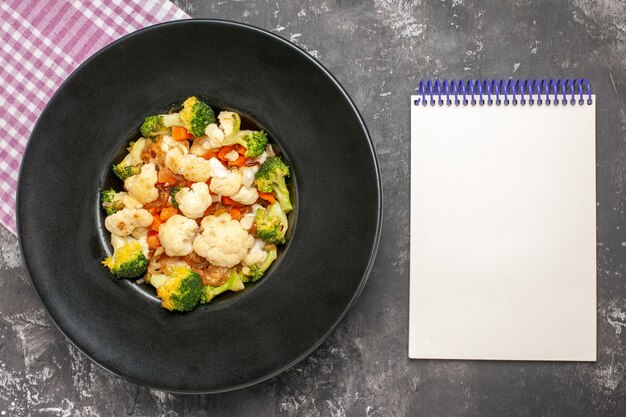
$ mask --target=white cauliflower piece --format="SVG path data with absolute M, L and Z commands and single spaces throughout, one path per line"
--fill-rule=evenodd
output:
M 125 192 L 121 192 L 122 196 L 122 201 L 123 205 L 127 208 L 136 209 L 142 208 L 142 204 L 134 198 L 129 195 L 129 194 Z
M 258 171 L 260 167 L 259 165 L 255 165 L 255 166 L 248 167 L 244 166 L 240 168 L 240 172 L 242 173 L 242 184 L 246 187 L 252 187 L 254 182 L 256 172 Z
M 150 226 L 153 220 L 153 216 L 146 209 L 133 209 L 125 208 L 105 218 L 105 228 L 111 233 L 121 237 L 131 235 L 136 228 L 144 228 Z
M 224 213 L 219 216 L 215 216 L 211 215 L 204 218 L 201 223 L 202 233 L 193 240 L 193 250 L 212 264 L 216 266 L 228 268 L 239 264 L 246 256 L 250 247 L 254 244 L 255 239 L 242 228 L 239 222 L 232 220 L 229 214 Z
M 174 215 L 168 219 L 165 223 L 160 226 L 158 236 L 167 256 L 185 256 L 192 252 L 193 248 L 192 244 L 195 236 L 198 230 L 198 227 L 195 221 L 180 215 Z
M 187 180 L 195 182 L 205 182 L 210 178 L 212 173 L 211 166 L 207 160 L 203 158 L 193 155 L 189 154 L 184 157 L 184 169 L 182 174 Z
M 237 151 L 233 150 L 224 155 L 224 157 L 225 159 L 232 162 L 238 159 L 239 158 L 239 154 Z
M 260 239 L 256 239 L 253 245 L 250 249 L 245 257 L 242 262 L 246 266 L 250 266 L 255 265 L 261 263 L 265 260 L 267 256 L 267 252 L 263 249 L 265 246 L 265 242 Z
M 216 158 L 212 158 L 207 162 L 210 164 L 212 171 L 212 178 L 210 186 L 210 190 L 214 193 L 223 196 L 231 196 L 238 192 L 241 187 L 242 179 L 241 173 L 237 170 L 231 171 L 224 167 L 220 161 Z
M 203 182 L 198 182 L 191 185 L 191 188 L 185 187 L 181 189 L 175 195 L 175 199 L 182 214 L 191 219 L 196 219 L 202 217 L 204 213 L 212 203 L 212 198 L 207 184 Z
M 142 204 L 150 203 L 158 198 L 158 191 L 155 185 L 158 178 L 154 162 L 143 165 L 139 174 L 130 177 L 125 180 L 124 186 L 130 195 L 132 197 Z
M 142 252 L 147 259 L 149 254 L 150 249 L 147 241 L 148 231 L 147 227 L 140 227 L 135 229 L 131 234 L 132 238 L 133 238 L 139 242 L 142 248 Z
M 190 153 L 197 156 L 201 156 L 205 154 L 208 150 L 212 149 L 208 136 L 202 136 L 195 139 L 189 150 L 189 154 Z
M 233 133 L 234 130 L 239 128 L 240 121 L 239 116 L 235 119 L 235 114 L 237 113 L 227 111 L 223 111 L 219 113 L 218 118 L 220 122 L 220 129 L 222 130 L 224 137 L 228 136 Z
M 166 153 L 164 161 L 167 168 L 171 171 L 176 174 L 182 174 L 184 167 L 184 156 L 187 154 L 187 150 L 183 147 L 175 147 Z
M 178 141 L 174 140 L 171 136 L 165 134 L 161 140 L 160 146 L 162 151 L 166 154 L 171 150 L 175 148 L 181 148 L 182 153 L 187 153 L 188 147 L 188 141 Z
M 252 211 L 243 215 L 240 221 L 241 226 L 246 230 L 250 230 L 252 228 L 256 214 L 257 210 L 262 207 L 262 206 L 258 204 L 254 204 L 252 207 Z
M 242 186 L 235 194 L 231 196 L 232 200 L 244 205 L 251 205 L 255 203 L 259 197 L 259 194 L 256 188 L 251 188 Z
M 220 129 L 216 123 L 212 123 L 207 126 L 205 130 L 210 148 L 216 148 L 221 147 L 225 136 L 223 131 Z
M 209 161 L 192 154 L 188 154 L 186 149 L 182 149 L 178 147 L 168 151 L 165 157 L 165 163 L 166 167 L 176 174 L 182 175 L 190 181 L 197 182 L 205 182 L 210 178 L 212 173 Z

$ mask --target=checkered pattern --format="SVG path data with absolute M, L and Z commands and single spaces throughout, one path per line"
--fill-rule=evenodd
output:
M 0 5 L 0 110 L 0 212 L 0 222 L 16 235 L 15 205 L 18 174 L 23 153 L 31 131 L 39 115 L 52 95 L 68 75 L 81 63 L 95 52 L 116 39 L 143 27 L 165 21 L 188 18 L 186 14 L 167 0 L 1 0 Z

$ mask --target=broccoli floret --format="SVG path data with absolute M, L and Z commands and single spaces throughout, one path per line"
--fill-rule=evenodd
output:
M 225 283 L 221 285 L 216 287 L 212 286 L 205 286 L 203 290 L 202 296 L 199 303 L 205 304 L 210 302 L 214 298 L 218 295 L 224 292 L 228 291 L 232 291 L 237 292 L 243 290 L 245 287 L 243 282 L 242 275 L 234 271 L 232 271 L 229 278 Z
M 165 114 L 149 116 L 145 119 L 140 129 L 142 136 L 149 138 L 154 142 L 158 136 L 168 134 L 170 133 L 170 127 L 175 126 L 186 127 L 186 125 L 180 120 L 179 113 L 174 113 L 170 114 Z
M 284 180 L 290 175 L 288 166 L 278 157 L 273 157 L 268 157 L 264 163 L 260 167 L 255 176 L 255 184 L 260 192 L 267 193 L 275 192 L 276 197 L 283 211 L 288 212 L 292 210 L 292 205 L 290 201 L 289 191 Z
M 152 116 L 148 116 L 144 121 L 140 128 L 141 134 L 145 137 L 150 138 L 154 142 L 157 136 L 163 135 L 168 133 L 170 131 L 164 125 L 162 115 L 156 115 Z
M 162 301 L 162 306 L 171 311 L 179 311 L 183 312 L 193 310 L 197 305 L 202 295 L 204 288 L 201 277 L 186 266 L 179 266 L 174 268 L 169 275 L 157 274 L 151 276 L 148 280 L 157 290 L 157 295 Z M 167 279 L 163 280 L 164 276 Z
M 207 104 L 199 100 L 193 95 L 183 102 L 183 108 L 178 115 L 180 119 L 191 134 L 197 137 L 203 135 L 207 126 L 216 121 L 215 115 L 213 109 Z
M 245 131 L 240 131 L 235 134 L 232 134 L 225 138 L 222 144 L 225 146 L 227 145 L 240 144 L 246 148 L 245 156 L 249 158 L 254 158 L 260 156 L 265 150 L 268 140 L 266 134 L 262 131 L 255 131 L 243 130 Z
M 123 239 L 114 235 L 112 238 L 112 243 L 114 250 L 113 255 L 106 258 L 102 263 L 109 268 L 114 275 L 119 278 L 134 278 L 144 273 L 147 269 L 148 261 L 143 253 L 140 243 L 130 238 Z
M 179 209 L 179 207 L 178 203 L 175 198 L 175 195 L 184 187 L 181 185 L 177 185 L 173 187 L 170 192 L 170 197 L 174 208 Z
M 124 208 L 124 205 L 122 201 L 123 197 L 121 193 L 117 193 L 114 189 L 109 189 L 102 192 L 101 203 L 107 214 L 107 215 L 111 215 Z
M 146 144 L 146 140 L 142 138 L 133 143 L 130 147 L 129 153 L 120 163 L 113 165 L 113 172 L 123 181 L 129 177 L 140 173 L 143 162 L 141 159 L 141 154 Z
M 275 246 L 273 248 L 267 251 L 267 255 L 265 260 L 261 263 L 250 267 L 250 273 L 246 277 L 249 282 L 254 282 L 261 278 L 265 272 L 277 258 L 277 250 Z
M 256 213 L 254 221 L 257 231 L 257 236 L 267 243 L 280 244 L 285 243 L 285 235 L 288 228 L 288 222 L 285 214 L 280 207 L 279 203 L 277 202 L 270 205 L 267 209 L 259 208 Z
M 138 175 L 141 171 L 141 166 L 135 166 L 127 165 L 128 161 L 126 157 L 120 164 L 113 165 L 113 171 L 115 175 L 123 181 L 130 177 L 134 175 Z

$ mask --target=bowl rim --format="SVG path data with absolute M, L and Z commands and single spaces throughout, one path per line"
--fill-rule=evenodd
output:
M 244 389 L 276 377 L 301 362 L 313 353 L 337 328 L 345 318 L 354 305 L 361 294 L 371 274 L 377 255 L 381 234 L 383 218 L 383 194 L 381 174 L 377 156 L 371 136 L 361 114 L 351 98 L 341 84 L 322 63 L 301 47 L 265 29 L 249 24 L 231 20 L 210 18 L 191 18 L 171 21 L 150 25 L 125 35 L 95 52 L 78 66 L 71 73 L 56 90 L 42 111 L 33 127 L 23 154 L 22 162 L 26 157 L 32 145 L 32 138 L 41 120 L 41 115 L 46 113 L 54 100 L 68 83 L 76 77 L 80 71 L 99 55 L 136 36 L 164 27 L 184 25 L 207 24 L 217 24 L 242 28 L 271 38 L 294 50 L 319 69 L 335 86 L 348 103 L 356 117 L 367 140 L 367 144 L 371 153 L 376 179 L 375 183 L 377 194 L 376 227 L 368 262 L 357 289 L 339 317 L 325 334 L 321 336 L 317 342 L 299 356 L 287 364 L 267 374 L 244 383 L 223 388 L 204 390 L 179 390 L 140 381 L 130 376 L 122 374 L 115 369 L 105 366 L 96 360 L 75 342 L 69 334 L 64 331 L 54 316 L 50 312 L 32 276 L 29 257 L 25 256 L 24 243 L 22 237 L 22 229 L 21 214 L 27 210 L 21 207 L 22 181 L 24 174 L 24 163 L 20 165 L 17 188 L 16 201 L 17 236 L 21 255 L 31 283 L 40 302 L 48 317 L 65 338 L 73 346 L 92 362 L 108 372 L 122 379 L 138 385 L 174 394 L 214 394 Z

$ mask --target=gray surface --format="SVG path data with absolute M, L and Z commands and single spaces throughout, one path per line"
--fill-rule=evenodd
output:
M 211 396 L 185 396 L 165 394 L 129 384 L 90 363 L 65 341 L 44 313 L 22 266 L 16 239 L 2 229 L 0 233 L 0 415 L 61 415 L 70 416 L 149 415 L 188 416 L 205 413 L 213 415 L 396 416 L 626 416 L 626 293 L 623 263 L 626 258 L 626 230 L 624 210 L 626 173 L 626 72 L 626 4 L 622 1 L 533 2 L 528 0 L 501 2 L 374 0 L 305 1 L 301 7 L 292 1 L 223 1 L 207 4 L 200 1 L 177 0 L 179 5 L 195 17 L 216 17 L 246 22 L 274 31 L 317 57 L 343 84 L 366 119 L 378 152 L 384 181 L 385 217 L 379 254 L 370 280 L 357 304 L 338 330 L 310 357 L 286 373 L 260 385 L 237 392 Z M 544 77 L 552 75 L 589 77 L 598 96 L 598 363 L 511 363 L 452 361 L 411 361 L 407 359 L 409 203 L 409 115 L 408 96 L 420 78 Z

